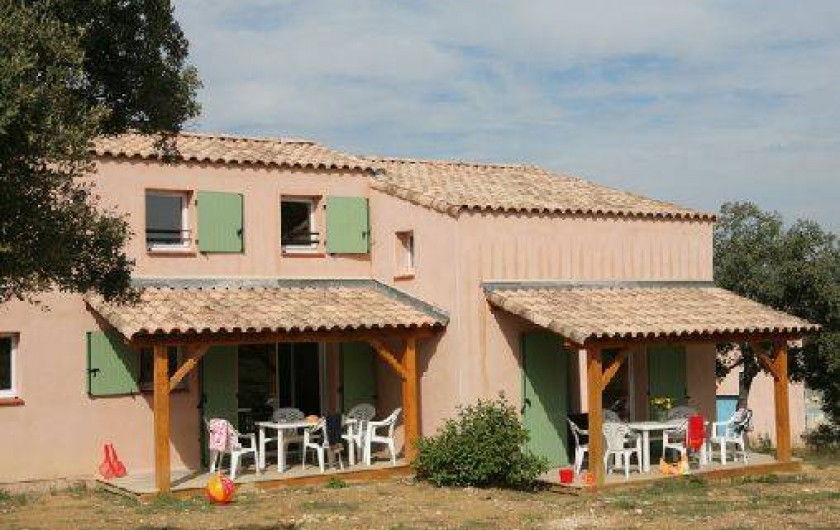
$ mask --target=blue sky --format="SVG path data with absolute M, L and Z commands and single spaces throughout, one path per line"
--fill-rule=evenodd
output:
M 782 213 L 786 219 L 809 218 L 840 231 L 840 0 L 708 0 L 686 1 L 663 0 L 515 1 L 475 0 L 436 2 L 385 0 L 373 1 L 175 0 L 176 14 L 191 42 L 192 58 L 206 84 L 200 95 L 205 112 L 190 128 L 208 132 L 310 138 L 353 153 L 485 161 L 532 163 L 604 184 L 712 211 L 726 200 L 749 200 Z

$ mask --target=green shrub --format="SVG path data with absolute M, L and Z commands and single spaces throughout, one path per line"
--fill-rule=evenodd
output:
M 437 435 L 423 438 L 418 442 L 418 456 L 414 463 L 418 478 L 439 486 L 504 487 L 522 489 L 533 487 L 537 477 L 548 469 L 547 461 L 524 448 L 529 437 L 514 409 L 501 394 L 496 400 L 480 400 L 475 404 L 459 408 L 456 418 L 447 420 Z
M 833 452 L 840 451 L 840 425 L 828 423 L 819 425 L 815 428 L 802 435 L 803 438 L 808 448 L 816 452 Z

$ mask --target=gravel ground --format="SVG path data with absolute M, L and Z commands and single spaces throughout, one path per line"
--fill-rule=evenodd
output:
M 253 530 L 296 529 L 323 529 L 336 530 L 377 529 L 398 530 L 443 528 L 472 530 L 639 528 L 646 530 L 688 528 L 715 530 L 794 528 L 798 530 L 840 530 L 840 461 L 835 457 L 807 464 L 803 473 L 734 479 L 726 482 L 672 481 L 651 487 L 581 497 L 547 492 L 519 492 L 465 488 L 437 488 L 405 479 L 355 485 L 334 484 L 330 487 L 287 489 L 241 493 L 229 506 L 213 506 L 201 497 L 187 500 L 162 499 L 147 505 L 99 490 L 73 489 L 41 494 L 13 495 L 0 493 L 0 529 L 56 530 L 107 529 L 152 530 L 230 529 Z

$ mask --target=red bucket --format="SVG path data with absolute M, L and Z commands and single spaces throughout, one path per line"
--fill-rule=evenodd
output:
M 574 472 L 572 468 L 561 468 L 559 471 L 559 477 L 560 483 L 565 484 L 569 484 L 573 482 L 574 476 Z

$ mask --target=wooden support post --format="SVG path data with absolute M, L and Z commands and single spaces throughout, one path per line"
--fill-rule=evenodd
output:
M 402 383 L 402 396 L 404 420 L 405 456 L 407 460 L 412 461 L 416 455 L 416 442 L 419 436 L 418 382 L 416 360 L 416 345 L 417 341 L 415 337 L 407 337 L 402 362 L 402 367 L 405 373 Z
M 777 460 L 783 462 L 791 462 L 791 438 L 789 412 L 788 362 L 788 348 L 787 343 L 783 341 L 776 348 L 774 364 L 777 376 L 774 380 L 774 393 L 776 425 Z
M 155 482 L 159 494 L 168 494 L 171 489 L 170 460 L 170 381 L 168 371 L 168 356 L 167 347 L 162 345 L 155 345 L 153 351 L 154 359 L 153 368 L 154 379 L 153 398 L 154 430 Z
M 183 363 L 170 378 L 169 387 L 170 391 L 174 390 L 183 379 L 187 375 L 198 365 L 198 363 L 203 356 L 209 349 L 209 345 L 191 345 L 187 347 L 187 352 L 186 359 Z
M 602 389 L 606 387 L 613 378 L 629 356 L 630 350 L 626 348 L 621 350 L 613 361 L 604 371 L 601 384 Z
M 603 378 L 602 363 L 602 353 L 600 347 L 587 347 L 587 389 L 589 448 L 589 470 L 593 478 L 593 484 L 600 486 L 604 484 L 605 472 L 603 457 L 604 456 L 603 425 L 602 382 Z

